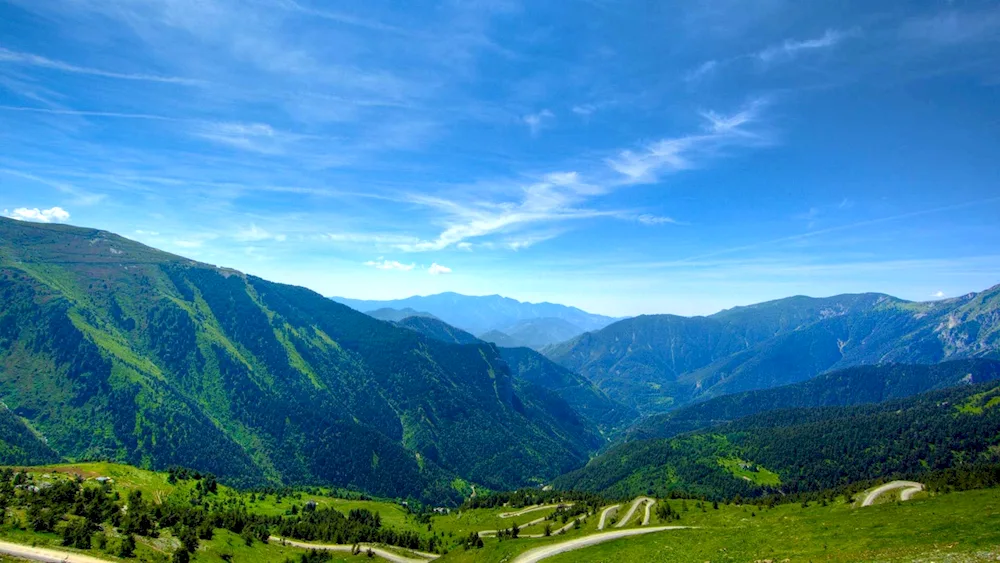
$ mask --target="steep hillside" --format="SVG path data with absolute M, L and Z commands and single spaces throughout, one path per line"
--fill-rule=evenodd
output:
M 821 299 L 797 297 L 724 311 L 710 317 L 646 316 L 628 319 L 545 350 L 546 355 L 561 364 L 590 378 L 612 396 L 649 414 L 663 412 L 700 399 L 748 390 L 761 389 L 803 381 L 826 371 L 860 365 L 887 363 L 930 363 L 968 357 L 1000 357 L 1000 286 L 980 293 L 938 302 L 913 303 L 878 294 L 846 295 Z
M 458 329 L 436 318 L 423 316 L 411 316 L 399 320 L 395 323 L 399 326 L 413 330 L 433 339 L 452 344 L 480 344 L 483 342 L 471 334 L 460 329 Z
M 627 439 L 669 438 L 685 432 L 713 426 L 767 411 L 794 408 L 855 405 L 903 398 L 934 390 L 965 384 L 976 384 L 1000 379 L 1000 360 L 976 359 L 953 361 L 929 365 L 898 365 L 862 366 L 825 373 L 804 382 L 763 390 L 758 390 L 723 396 L 644 419 L 628 431 Z
M 232 482 L 259 484 L 267 482 L 329 484 L 360 489 L 383 495 L 446 499 L 458 494 L 448 484 L 454 476 L 500 489 L 542 480 L 581 464 L 602 439 L 556 395 L 523 390 L 493 346 L 482 344 L 456 347 L 372 318 L 302 288 L 277 284 L 229 270 L 186 260 L 98 230 L 0 220 L 0 396 L 13 412 L 29 421 L 61 456 L 73 459 L 112 459 L 152 468 L 182 465 L 216 473 Z
M 557 396 L 583 418 L 606 433 L 614 432 L 635 419 L 637 413 L 632 409 L 611 399 L 587 379 L 557 364 L 535 351 L 527 348 L 507 348 L 501 347 L 497 349 L 517 382 Z M 450 343 L 465 344 L 482 342 L 470 334 L 450 326 L 440 320 L 421 317 L 413 317 L 399 321 L 398 325 L 420 332 L 428 337 Z
M 5 406 L 0 403 L 0 465 L 32 465 L 57 462 L 61 457 L 53 450 L 21 420 Z
M 822 490 L 864 480 L 897 476 L 919 476 L 922 472 L 972 464 L 1000 462 L 997 449 L 1000 436 L 1000 382 L 994 381 L 978 385 L 965 385 L 878 404 L 769 411 L 709 429 L 668 439 L 637 440 L 611 449 L 581 469 L 554 480 L 554 487 L 627 497 L 639 494 L 667 495 L 672 491 L 713 498 L 754 497 L 778 491 L 785 493 Z
M 416 296 L 404 299 L 385 301 L 369 301 L 335 297 L 330 298 L 360 311 L 366 312 L 384 308 L 403 309 L 408 308 L 429 313 L 454 326 L 475 334 L 482 334 L 491 330 L 503 331 L 521 321 L 546 318 L 563 320 L 579 329 L 577 333 L 599 329 L 616 320 L 610 317 L 588 313 L 577 308 L 549 303 L 526 303 L 497 295 L 487 296 L 468 296 L 455 293 L 444 293 L 430 296 Z

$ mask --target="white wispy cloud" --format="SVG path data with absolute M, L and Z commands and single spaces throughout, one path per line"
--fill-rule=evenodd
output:
M 832 47 L 838 44 L 844 38 L 845 33 L 837 30 L 829 29 L 822 36 L 815 38 L 803 40 L 786 39 L 782 44 L 770 46 L 756 53 L 756 57 L 761 61 L 767 63 L 781 59 L 793 57 L 802 51 L 817 50 Z
M 65 222 L 70 219 L 70 215 L 67 211 L 60 207 L 53 207 L 48 209 L 30 208 L 17 208 L 12 211 L 5 209 L 3 214 L 9 218 L 28 221 L 47 223 L 54 223 Z
M 528 126 L 532 135 L 537 135 L 542 129 L 548 123 L 555 119 L 555 115 L 548 109 L 544 109 L 536 113 L 525 115 L 522 119 L 524 123 Z
M 698 165 L 701 160 L 720 148 L 727 146 L 741 144 L 759 144 L 767 141 L 761 135 L 744 127 L 758 121 L 760 108 L 765 104 L 765 100 L 755 100 L 736 113 L 725 115 L 712 111 L 701 112 L 702 117 L 707 121 L 704 132 L 679 137 L 664 139 L 648 145 L 641 151 L 625 150 L 620 152 L 617 157 L 607 159 L 608 166 L 623 176 L 626 183 L 650 183 L 658 180 L 660 174 L 691 169 Z
M 380 257 L 378 260 L 364 262 L 364 265 L 381 270 L 390 270 L 409 271 L 415 269 L 415 264 L 405 264 L 398 261 L 384 259 Z
M 944 292 L 939 290 L 930 296 L 934 298 L 940 299 L 945 297 L 945 293 Z
M 400 250 L 411 252 L 439 250 L 473 239 L 497 233 L 514 231 L 533 224 L 549 223 L 609 215 L 613 213 L 578 207 L 586 198 L 604 192 L 603 188 L 583 182 L 576 172 L 560 172 L 547 174 L 534 183 L 518 187 L 520 201 L 499 203 L 484 201 L 468 203 L 417 194 L 410 195 L 411 202 L 435 209 L 445 214 L 446 228 L 436 239 L 397 245 Z
M 593 104 L 582 104 L 571 107 L 571 112 L 584 116 L 588 116 L 594 113 L 598 108 Z
M 689 72 L 684 77 L 685 81 L 692 82 L 699 80 L 714 71 L 719 66 L 719 62 L 715 60 L 708 60 Z
M 926 45 L 951 46 L 976 42 L 997 41 L 1000 33 L 1000 9 L 994 8 L 984 10 L 972 11 L 948 10 L 927 16 L 918 16 L 905 21 L 900 29 L 900 34 L 903 38 L 919 42 Z
M 303 136 L 279 132 L 269 125 L 261 123 L 210 122 L 198 124 L 192 132 L 195 136 L 218 143 L 253 152 L 265 154 L 278 154 L 283 153 L 287 145 L 303 138 Z
M 384 245 L 397 245 L 414 244 L 420 242 L 420 238 L 410 235 L 403 235 L 390 233 L 364 232 L 342 232 L 340 233 L 328 233 L 320 235 L 320 239 L 337 243 L 367 244 Z
M 436 263 L 432 263 L 432 264 L 428 269 L 428 273 L 432 275 L 450 274 L 453 270 L 450 268 Z
M 316 9 L 311 7 L 304 6 L 294 0 L 269 0 L 269 4 L 292 11 L 307 15 L 329 20 L 344 24 L 373 30 L 413 36 L 413 33 L 403 28 L 398 27 L 375 20 L 358 17 L 347 13 Z
M 264 229 L 260 228 L 254 223 L 250 227 L 238 230 L 233 237 L 237 240 L 243 242 L 257 242 L 267 240 L 274 240 L 279 242 L 286 241 L 287 235 L 283 234 L 274 234 Z
M 543 242 L 556 238 L 561 233 L 557 232 L 542 233 L 531 234 L 512 239 L 505 240 L 502 245 L 510 250 L 517 251 L 529 248 Z
M 42 108 L 22 106 L 0 106 L 0 110 L 4 111 L 19 112 L 37 113 L 53 115 L 61 115 L 85 117 L 96 117 L 149 120 L 160 121 L 189 121 L 161 115 L 121 112 L 77 110 L 62 108 Z
M 646 225 L 677 224 L 678 224 L 678 221 L 670 217 L 662 216 L 658 216 L 650 214 L 643 214 L 636 217 L 636 220 L 640 223 Z
M 543 175 L 532 183 L 517 186 L 513 193 L 519 197 L 502 201 L 470 201 L 418 194 L 408 196 L 410 201 L 442 213 L 445 228 L 436 238 L 398 244 L 395 248 L 407 252 L 437 251 L 483 237 L 505 235 L 509 244 L 502 239 L 491 246 L 515 250 L 529 246 L 538 235 L 538 228 L 562 222 L 602 217 L 635 218 L 635 214 L 612 209 L 597 209 L 587 205 L 593 198 L 630 185 L 654 183 L 663 173 L 681 171 L 701 165 L 722 148 L 741 145 L 752 146 L 768 142 L 766 138 L 748 127 L 758 121 L 760 109 L 765 105 L 765 100 L 755 100 L 736 113 L 726 115 L 710 111 L 701 113 L 705 121 L 704 131 L 684 136 L 660 140 L 638 151 L 624 150 L 614 157 L 606 159 L 605 163 L 614 173 L 609 176 L 606 169 L 591 170 L 592 181 L 587 179 L 578 171 L 554 172 Z M 646 220 L 667 222 L 649 215 Z M 549 239 L 556 235 L 544 233 Z
M 187 85 L 194 85 L 201 84 L 201 81 L 178 77 L 138 73 L 123 73 L 75 65 L 61 61 L 47 58 L 35 54 L 15 51 L 0 47 L 0 63 L 8 63 L 26 65 L 51 69 L 71 73 L 126 80 L 153 82 Z
M 73 203 L 79 205 L 93 205 L 106 199 L 107 194 L 96 193 L 82 189 L 72 184 L 39 176 L 28 172 L 6 168 L 0 168 L 0 173 L 9 175 L 41 184 L 52 188 L 62 193 L 67 194 L 73 197 Z

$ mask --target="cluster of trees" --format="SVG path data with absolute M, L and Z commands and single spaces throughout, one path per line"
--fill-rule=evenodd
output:
M 472 531 L 466 538 L 463 545 L 465 549 L 476 549 L 481 548 L 485 545 L 482 538 L 477 531 Z
M 417 549 L 433 552 L 440 547 L 438 536 L 423 537 L 412 530 L 398 530 L 382 526 L 380 515 L 365 509 L 353 509 L 346 515 L 332 508 L 312 508 L 308 505 L 298 515 L 282 517 L 270 527 L 275 535 L 307 541 L 344 544 L 369 543 L 383 543 L 411 549 Z
M 681 519 L 681 514 L 673 509 L 669 502 L 665 502 L 661 501 L 656 504 L 654 508 L 654 515 L 662 522 L 668 522 Z
M 363 509 L 353 509 L 346 515 L 331 508 L 317 508 L 309 502 L 301 510 L 293 509 L 284 515 L 267 516 L 250 512 L 243 496 L 220 497 L 216 494 L 218 485 L 213 476 L 181 469 L 171 470 L 170 479 L 175 483 L 191 479 L 196 481 L 189 489 L 192 493 L 184 501 L 172 496 L 163 502 L 153 503 L 138 490 L 129 491 L 124 497 L 111 483 L 84 482 L 81 478 L 36 481 L 28 474 L 6 468 L 0 471 L 0 514 L 6 515 L 6 508 L 12 506 L 23 508 L 26 515 L 24 525 L 37 532 L 55 532 L 61 534 L 64 545 L 84 549 L 97 548 L 121 557 L 134 556 L 137 537 L 155 538 L 168 528 L 181 545 L 173 555 L 174 563 L 186 563 L 202 541 L 212 540 L 217 529 L 228 530 L 242 537 L 248 546 L 258 542 L 267 543 L 272 534 L 308 541 L 348 544 L 366 542 L 381 543 L 434 552 L 441 548 L 441 539 L 436 536 L 424 537 L 412 531 L 400 531 L 383 525 L 379 514 Z

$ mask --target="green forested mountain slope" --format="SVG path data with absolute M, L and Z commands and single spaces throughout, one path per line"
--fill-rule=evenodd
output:
M 821 299 L 797 297 L 728 310 L 709 317 L 643 316 L 621 321 L 606 328 L 546 349 L 545 354 L 559 363 L 590 378 L 612 396 L 649 414 L 666 411 L 703 398 L 800 382 L 829 370 L 869 364 L 894 363 L 929 363 L 969 357 L 1000 357 L 1000 285 L 981 293 L 938 302 L 914 303 L 878 294 L 845 295 Z
M 614 431 L 633 421 L 638 414 L 632 409 L 611 399 L 591 382 L 585 378 L 553 362 L 536 351 L 524 347 L 516 348 L 496 348 L 517 382 L 558 396 L 588 422 L 606 432 Z M 483 343 L 472 335 L 436 319 L 424 317 L 409 317 L 396 323 L 401 326 L 414 330 L 434 339 L 456 344 Z
M 494 347 L 486 345 L 453 346 L 366 316 L 302 288 L 271 283 L 255 277 L 166 254 L 109 233 L 66 226 L 33 224 L 0 219 L 0 396 L 13 412 L 30 421 L 58 454 L 71 459 L 109 458 L 156 469 L 176 464 L 212 472 L 236 482 L 324 483 L 360 489 L 383 495 L 442 499 L 456 494 L 447 484 L 454 475 L 495 488 L 508 488 L 578 467 L 602 439 L 555 395 L 523 391 Z
M 33 465 L 56 462 L 60 460 L 58 454 L 53 450 L 20 419 L 2 404 L 0 404 L 0 465 Z
M 767 411 L 792 408 L 857 405 L 903 398 L 934 390 L 965 384 L 975 384 L 1000 379 L 1000 360 L 974 359 L 952 361 L 928 365 L 893 364 L 876 366 L 862 366 L 825 373 L 804 382 L 767 389 L 727 395 L 683 407 L 674 411 L 645 418 L 628 431 L 628 439 L 668 438 L 686 432 L 720 424 Z
M 918 476 L 922 472 L 971 464 L 1000 462 L 1000 381 L 974 385 L 963 385 L 879 404 L 770 411 L 743 418 L 717 427 L 667 439 L 638 440 L 620 445 L 597 457 L 581 469 L 558 478 L 553 483 L 556 488 L 580 490 L 624 497 L 640 494 L 666 495 L 673 491 L 714 498 L 751 497 L 779 491 L 783 493 L 823 490 L 864 480 L 897 476 Z
M 409 316 L 396 321 L 397 325 L 413 330 L 431 338 L 448 343 L 457 344 L 480 344 L 483 342 L 473 335 L 465 331 L 456 328 L 436 318 L 424 316 Z

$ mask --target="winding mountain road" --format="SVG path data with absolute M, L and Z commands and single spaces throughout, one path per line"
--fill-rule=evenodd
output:
M 602 530 L 605 528 L 607 519 L 611 513 L 616 512 L 620 508 L 621 504 L 617 504 L 605 508 L 602 512 L 600 518 L 597 529 Z
M 536 563 L 544 559 L 566 552 L 591 546 L 620 538 L 657 532 L 671 530 L 688 529 L 688 526 L 663 526 L 659 527 L 637 528 L 592 534 L 579 538 L 528 550 L 514 559 L 512 563 Z
M 897 489 L 904 489 L 901 493 L 901 500 L 904 501 L 910 500 L 915 493 L 922 491 L 924 487 L 921 483 L 910 481 L 893 481 L 877 488 L 868 493 L 864 499 L 861 506 L 865 507 L 873 504 L 879 496 L 889 491 Z
M 618 521 L 615 525 L 616 528 L 621 528 L 625 527 L 634 515 L 641 503 L 652 503 L 656 501 L 648 497 L 637 497 L 633 502 L 625 516 Z M 647 507 L 646 515 L 646 519 L 648 522 L 649 512 Z
M 532 512 L 546 509 L 564 507 L 569 507 L 573 506 L 573 503 L 558 503 L 560 504 L 540 505 L 536 505 L 527 507 L 519 511 L 513 512 L 508 512 L 499 514 L 499 518 L 509 518 L 518 516 Z
M 439 555 L 427 553 L 410 551 L 424 558 L 415 558 L 407 557 L 391 551 L 369 544 L 358 544 L 362 552 L 366 552 L 369 548 L 375 555 L 393 563 L 427 563 L 432 560 L 437 558 Z M 343 552 L 351 553 L 355 545 L 349 544 L 316 544 L 287 539 L 275 536 L 271 536 L 269 541 L 278 542 L 283 542 L 284 544 L 302 548 L 326 551 Z M 79 563 L 92 563 L 82 561 Z
M 545 521 L 546 517 L 542 517 L 523 524 L 517 526 L 518 531 L 524 528 L 539 524 Z M 484 537 L 493 536 L 498 534 L 500 530 L 485 530 L 477 532 L 480 537 Z M 532 536 L 523 536 L 526 537 L 534 537 Z
M 645 510 L 644 517 L 643 521 L 641 525 L 645 526 L 649 525 L 651 517 L 651 510 L 652 506 L 657 502 L 651 499 L 646 505 Z

